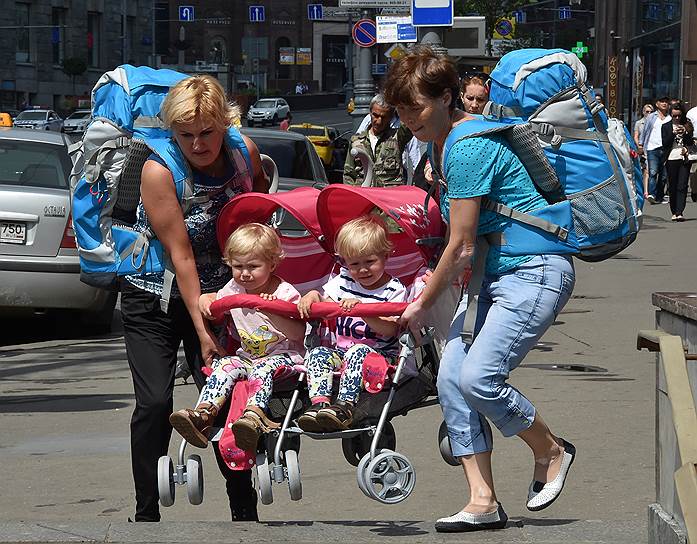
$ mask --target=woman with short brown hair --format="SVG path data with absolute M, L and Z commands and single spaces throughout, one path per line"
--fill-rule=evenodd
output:
M 504 528 L 507 517 L 495 493 L 491 463 L 493 444 L 489 420 L 505 436 L 518 435 L 532 449 L 534 460 L 534 476 L 528 492 L 527 508 L 534 511 L 546 508 L 559 496 L 575 454 L 574 445 L 553 435 L 531 402 L 507 381 L 511 370 L 515 369 L 553 322 L 571 295 L 575 277 L 571 258 L 560 255 L 522 255 L 513 257 L 502 254 L 500 247 L 492 243 L 485 262 L 485 275 L 480 290 L 472 341 L 462 339 L 467 297 L 463 298 L 454 318 L 450 334 L 441 358 L 438 380 L 438 392 L 453 454 L 462 464 L 470 492 L 469 499 L 462 510 L 435 523 L 437 532 L 459 532 Z M 422 48 L 397 61 L 388 74 L 385 89 L 386 99 L 396 107 L 401 119 L 417 138 L 430 144 L 433 167 L 447 186 L 441 192 L 441 209 L 449 224 L 449 238 L 435 269 L 421 296 L 407 307 L 401 320 L 419 328 L 425 312 L 434 304 L 440 294 L 473 263 L 478 235 L 493 238 L 505 228 L 508 218 L 481 208 L 483 197 L 522 212 L 529 212 L 547 205 L 520 161 L 502 136 L 493 134 L 456 140 L 443 163 L 443 146 L 450 132 L 459 125 L 473 120 L 472 116 L 456 108 L 455 101 L 459 91 L 457 73 L 451 60 Z

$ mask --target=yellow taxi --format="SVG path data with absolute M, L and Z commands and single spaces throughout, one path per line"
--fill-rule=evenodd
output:
M 9 113 L 2 112 L 1 114 L 0 112 L 0 127 L 12 127 L 13 125 L 12 119 Z
M 333 162 L 335 147 L 335 141 L 339 135 L 337 130 L 332 127 L 313 125 L 309 123 L 303 123 L 301 124 L 293 124 L 289 126 L 288 130 L 297 133 L 302 134 L 308 138 L 315 148 L 316 151 L 326 168 L 330 168 Z

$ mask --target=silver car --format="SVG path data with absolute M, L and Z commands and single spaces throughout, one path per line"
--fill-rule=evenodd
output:
M 63 133 L 80 134 L 84 133 L 92 118 L 91 115 L 91 110 L 87 109 L 85 110 L 77 110 L 66 118 L 63 123 Z
M 249 110 L 247 114 L 247 121 L 249 128 L 257 124 L 263 125 L 268 123 L 272 125 L 276 124 L 286 117 L 290 110 L 289 106 L 285 99 L 279 98 L 265 98 L 257 101 Z
M 71 203 L 68 178 L 71 166 L 67 150 L 69 143 L 66 135 L 13 128 L 0 128 L 0 317 L 21 317 L 56 310 L 72 312 L 83 328 L 87 327 L 92 332 L 105 332 L 110 329 L 117 295 L 80 282 L 80 269 L 71 217 Z
M 20 128 L 27 128 L 41 130 L 55 131 L 60 132 L 63 126 L 63 120 L 55 111 L 43 109 L 35 109 L 31 110 L 25 110 L 18 114 L 14 121 L 14 126 Z
M 270 156 L 277 166 L 279 175 L 279 190 L 283 191 L 293 189 L 298 187 L 313 186 L 320 189 L 328 183 L 324 167 L 313 145 L 304 135 L 293 132 L 265 129 L 256 129 L 242 128 L 241 132 L 253 141 L 261 153 Z

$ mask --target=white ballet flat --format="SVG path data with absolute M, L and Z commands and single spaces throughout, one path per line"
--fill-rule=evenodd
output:
M 490 530 L 503 529 L 507 522 L 508 518 L 500 503 L 496 511 L 482 514 L 477 514 L 461 511 L 451 516 L 438 519 L 435 524 L 435 528 L 437 532 L 469 532 L 483 530 Z
M 559 472 L 555 478 L 551 481 L 546 483 L 535 481 L 531 482 L 528 493 L 527 509 L 531 511 L 539 511 L 548 507 L 555 501 L 562 491 L 567 476 L 570 468 L 574 461 L 576 454 L 576 448 L 570 443 L 562 439 L 564 449 L 564 453 Z

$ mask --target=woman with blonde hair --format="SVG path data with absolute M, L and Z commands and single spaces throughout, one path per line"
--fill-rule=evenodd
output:
M 131 453 L 136 495 L 135 521 L 159 521 L 157 466 L 159 457 L 167 454 L 172 429 L 168 420 L 173 408 L 173 385 L 179 345 L 183 342 L 189 368 L 199 389 L 206 382 L 200 367 L 210 366 L 214 355 L 225 355 L 224 351 L 199 311 L 199 298 L 202 293 L 216 292 L 230 280 L 230 269 L 223 263 L 216 238 L 216 219 L 224 204 L 237 194 L 251 190 L 267 192 L 268 186 L 256 145 L 232 127 L 240 112 L 227 101 L 222 86 L 213 77 L 200 75 L 183 79 L 171 88 L 161 107 L 160 117 L 173 136 L 164 146 L 154 146 L 160 154 L 152 153 L 143 166 L 141 181 L 141 198 L 137 211 L 136 231 L 153 234 L 162 244 L 175 275 L 170 287 L 166 273 L 149 273 L 126 276 L 121 285 L 121 306 L 127 355 L 132 374 L 136 401 L 131 423 Z M 226 480 L 233 520 L 256 520 L 256 496 L 249 471 L 233 472 L 227 468 L 216 448 L 216 458 Z M 163 158 L 164 154 L 177 160 L 191 176 L 193 195 L 185 213 L 175 190 L 174 175 Z M 169 300 L 166 309 L 161 304 L 168 290 Z
M 551 254 L 507 256 L 496 243 L 496 235 L 504 230 L 509 218 L 483 208 L 484 197 L 520 212 L 530 212 L 546 205 L 520 160 L 503 138 L 495 134 L 460 139 L 452 145 L 446 159 L 442 160 L 444 144 L 454 128 L 475 118 L 454 106 L 459 89 L 457 73 L 451 60 L 422 48 L 403 57 L 390 68 L 385 87 L 385 96 L 397 109 L 401 119 L 418 139 L 430 143 L 433 166 L 446 186 L 441 193 L 441 209 L 449 224 L 449 238 L 438 263 L 421 296 L 408 306 L 402 316 L 402 321 L 418 328 L 440 294 L 473 263 L 476 245 L 479 254 L 484 256 L 485 275 L 481 284 L 472 338 L 463 339 L 467 302 L 465 296 L 454 316 L 448 341 L 443 351 L 437 380 L 438 394 L 453 453 L 462 465 L 470 496 L 461 510 L 436 522 L 436 531 L 459 532 L 505 528 L 507 516 L 495 493 L 491 461 L 493 440 L 490 422 L 505 436 L 519 436 L 533 453 L 534 470 L 526 501 L 528 510 L 542 510 L 554 502 L 561 492 L 576 452 L 573 445 L 553 434 L 531 402 L 508 382 L 509 372 L 516 368 L 553 322 L 571 295 L 575 278 L 571 257 Z M 492 242 L 488 254 L 483 252 L 477 237 L 487 236 Z

